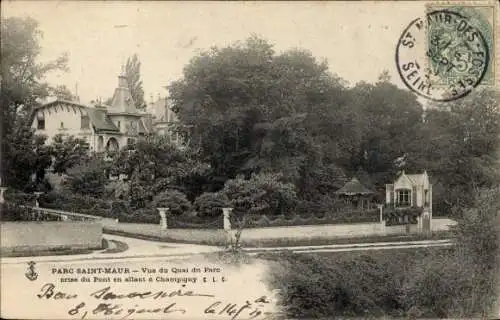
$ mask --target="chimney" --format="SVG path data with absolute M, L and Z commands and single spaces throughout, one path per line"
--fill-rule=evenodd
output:
M 127 78 L 124 74 L 120 74 L 118 78 L 119 79 L 118 83 L 118 87 L 123 88 L 128 88 L 128 85 Z
M 124 88 L 128 88 L 128 83 L 124 65 L 122 63 L 121 72 L 118 78 L 118 87 Z

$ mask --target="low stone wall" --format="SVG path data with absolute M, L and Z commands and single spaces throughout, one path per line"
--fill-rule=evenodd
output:
M 407 229 L 407 225 L 386 226 L 385 229 L 384 235 L 403 235 L 408 233 L 413 234 L 421 232 L 422 231 L 418 229 L 418 225 L 414 224 L 410 224 L 412 225 L 408 225 L 409 229 Z
M 43 221 L 39 222 L 2 222 L 0 225 L 0 247 L 2 252 L 50 250 L 67 248 L 76 249 L 97 249 L 101 247 L 102 243 L 102 224 L 98 222 L 60 221 Z
M 347 238 L 362 237 L 380 235 L 385 235 L 385 227 L 380 223 L 357 223 L 355 224 L 320 225 L 316 225 L 289 227 L 274 227 L 254 229 L 244 229 L 242 236 L 245 240 L 280 239 L 296 239 L 319 238 Z

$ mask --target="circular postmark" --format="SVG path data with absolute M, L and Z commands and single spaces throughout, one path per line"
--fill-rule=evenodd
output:
M 465 96 L 480 84 L 487 71 L 489 62 L 489 51 L 488 44 L 480 30 L 466 17 L 459 13 L 446 10 L 439 10 L 428 13 L 425 18 L 419 18 L 412 21 L 403 32 L 398 42 L 396 50 L 396 64 L 401 78 L 407 87 L 416 93 L 428 99 L 442 102 L 454 100 Z

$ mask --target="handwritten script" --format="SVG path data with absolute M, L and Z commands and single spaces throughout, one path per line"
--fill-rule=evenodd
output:
M 41 300 L 56 300 L 60 302 L 69 301 L 73 302 L 67 313 L 72 317 L 81 319 L 101 317 L 120 319 L 133 319 L 133 317 L 149 318 L 153 315 L 163 318 L 168 314 L 178 317 L 183 315 L 189 318 L 208 318 L 213 319 L 217 318 L 234 320 L 247 319 L 277 319 L 278 313 L 266 311 L 266 306 L 271 305 L 267 296 L 261 296 L 254 299 L 248 299 L 243 303 L 237 303 L 217 298 L 214 294 L 193 291 L 183 289 L 135 292 L 137 291 L 119 292 L 110 286 L 106 286 L 87 295 L 83 296 L 74 293 L 62 292 L 52 283 L 45 283 L 35 297 Z M 193 305 L 201 305 L 201 309 L 195 311 L 199 314 L 194 314 Z

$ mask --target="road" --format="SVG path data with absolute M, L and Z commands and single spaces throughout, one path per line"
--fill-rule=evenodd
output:
M 1 260 L 2 265 L 19 264 L 25 264 L 30 261 L 34 261 L 38 263 L 66 263 L 76 261 L 80 262 L 87 261 L 99 261 L 103 263 L 111 262 L 120 260 L 127 261 L 146 261 L 187 259 L 191 257 L 201 256 L 223 250 L 222 248 L 214 246 L 186 244 L 158 242 L 105 234 L 104 239 L 111 240 L 127 243 L 128 249 L 122 252 L 112 253 L 105 253 L 104 250 L 86 254 L 54 256 L 3 258 Z M 425 240 L 421 241 L 391 242 L 326 245 L 312 246 L 277 247 L 255 248 L 244 248 L 246 252 L 252 255 L 264 252 L 291 251 L 296 253 L 319 252 L 339 252 L 369 250 L 381 250 L 413 248 L 444 246 L 448 246 L 452 245 L 451 240 Z
M 1 280 L 0 293 L 1 317 L 14 319 L 33 318 L 60 319 L 183 319 L 231 319 L 234 313 L 233 309 L 242 309 L 240 316 L 235 319 L 249 319 L 251 311 L 254 315 L 262 312 L 262 316 L 253 319 L 264 319 L 264 312 L 277 313 L 276 305 L 273 292 L 268 289 L 262 279 L 268 274 L 267 265 L 261 261 L 241 266 L 222 265 L 206 258 L 204 254 L 218 251 L 220 248 L 215 247 L 156 242 L 106 235 L 106 239 L 128 243 L 128 251 L 107 254 L 100 251 L 82 255 L 9 258 L 1 258 Z M 36 275 L 36 279 L 29 279 L 30 271 L 29 261 L 34 261 L 33 271 Z M 108 290 L 104 298 L 97 298 L 94 293 Z M 262 296 L 266 296 L 267 302 L 260 302 Z

